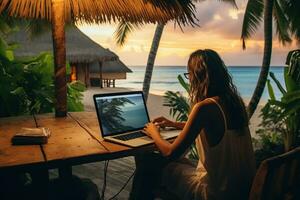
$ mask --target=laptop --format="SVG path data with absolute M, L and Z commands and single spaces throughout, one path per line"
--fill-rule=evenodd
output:
M 137 147 L 153 143 L 154 141 L 143 132 L 143 129 L 146 123 L 150 121 L 146 105 L 144 99 L 142 91 L 132 91 L 134 92 L 111 93 L 101 94 L 97 94 L 93 96 L 94 101 L 102 137 L 105 140 L 121 144 L 132 147 Z M 172 130 L 162 130 L 161 134 L 164 139 L 168 139 L 177 137 L 181 130 Z

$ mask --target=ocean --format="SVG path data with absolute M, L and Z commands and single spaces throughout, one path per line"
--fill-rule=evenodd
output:
M 162 95 L 168 90 L 173 91 L 177 91 L 184 92 L 184 90 L 178 81 L 177 76 L 186 72 L 186 67 L 182 66 L 155 66 L 153 71 L 150 89 L 150 93 Z M 254 91 L 259 75 L 261 67 L 256 66 L 229 66 L 228 69 L 238 90 L 245 101 L 248 101 L 251 97 Z M 132 73 L 127 73 L 127 80 L 116 80 L 116 87 L 122 87 L 133 88 L 141 91 L 145 72 L 145 67 L 139 66 L 132 66 L 128 67 L 134 72 Z M 276 67 L 270 67 L 270 72 L 274 73 L 276 77 L 282 85 L 284 82 L 283 71 L 284 67 Z M 275 85 L 275 84 L 272 80 L 272 83 L 276 97 L 282 97 L 280 92 Z M 268 92 L 266 87 L 261 100 L 265 101 L 269 98 Z

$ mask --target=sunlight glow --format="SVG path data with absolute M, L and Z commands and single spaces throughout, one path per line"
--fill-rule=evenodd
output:
M 240 34 L 243 17 L 245 11 L 246 3 L 242 0 L 237 0 L 239 9 L 236 9 L 231 6 L 220 5 L 216 3 L 215 6 L 211 6 L 211 3 L 199 3 L 197 17 L 199 20 L 199 27 L 183 27 L 183 32 L 178 27 L 174 30 L 174 22 L 170 22 L 165 26 L 159 46 L 155 63 L 157 65 L 185 65 L 190 54 L 195 50 L 208 48 L 213 49 L 220 53 L 227 64 L 246 65 L 261 65 L 264 45 L 263 36 L 263 29 L 260 27 L 255 35 L 249 40 L 247 40 L 247 49 L 243 50 L 240 38 Z M 114 37 L 114 33 L 118 24 L 89 25 L 85 24 L 81 24 L 77 27 L 93 40 L 105 48 L 109 48 L 111 51 L 115 52 L 126 65 L 146 65 L 148 56 L 156 26 L 156 24 L 144 25 L 134 31 L 128 35 L 127 41 L 123 47 L 118 46 Z M 273 43 L 272 64 L 279 65 L 283 64 L 288 51 L 297 48 L 297 44 L 293 43 L 292 45 L 284 47 L 278 43 L 277 38 L 274 37 Z
M 232 19 L 237 20 L 239 17 L 238 16 L 240 12 L 239 10 L 235 9 L 230 9 L 228 14 Z

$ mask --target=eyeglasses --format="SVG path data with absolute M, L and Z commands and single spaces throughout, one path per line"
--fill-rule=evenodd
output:
M 188 79 L 189 79 L 189 73 L 187 72 L 188 73 L 184 73 L 185 78 Z

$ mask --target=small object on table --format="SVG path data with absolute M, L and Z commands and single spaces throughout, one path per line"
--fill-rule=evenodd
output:
M 13 145 L 25 145 L 42 144 L 46 144 L 50 135 L 50 131 L 49 129 L 44 127 L 39 127 L 41 128 L 21 128 L 21 130 L 14 135 L 11 140 Z

